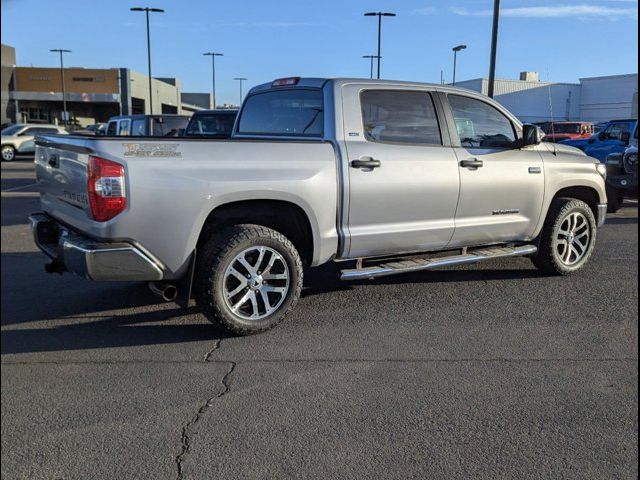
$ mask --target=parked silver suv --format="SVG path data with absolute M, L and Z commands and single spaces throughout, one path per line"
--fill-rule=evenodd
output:
M 35 137 L 39 135 L 50 134 L 69 134 L 65 129 L 56 125 L 46 124 L 16 124 L 4 128 L 1 132 L 1 147 L 0 152 L 3 161 L 10 161 L 14 160 L 17 154 L 27 154 L 35 152 Z

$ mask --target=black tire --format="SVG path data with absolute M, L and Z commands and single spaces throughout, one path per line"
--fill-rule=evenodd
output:
M 553 275 L 567 275 L 577 272 L 588 262 L 594 250 L 597 230 L 597 223 L 590 207 L 583 201 L 570 198 L 559 198 L 552 201 L 538 244 L 538 252 L 532 259 L 535 266 L 545 273 Z M 572 264 L 567 264 L 560 255 L 559 248 L 569 248 L 568 241 L 560 242 L 559 237 L 563 224 L 572 213 L 580 213 L 585 220 L 590 233 L 587 246 L 581 258 Z
M 1 149 L 1 153 L 0 158 L 4 161 L 11 161 L 15 160 L 16 156 L 16 151 L 14 147 L 10 145 L 2 145 L 0 151 Z
M 282 234 L 274 230 L 258 225 L 237 225 L 227 229 L 212 237 L 198 252 L 194 292 L 196 301 L 203 309 L 204 313 L 209 320 L 218 324 L 233 333 L 240 335 L 248 335 L 263 332 L 272 328 L 281 322 L 294 307 L 300 297 L 303 281 L 303 271 L 302 262 L 294 245 Z M 288 276 L 288 290 L 278 298 L 278 308 L 267 316 L 266 303 L 261 297 L 259 304 L 265 316 L 258 319 L 244 319 L 241 312 L 235 313 L 230 305 L 231 299 L 225 300 L 225 289 L 232 277 L 225 274 L 237 260 L 237 256 L 253 247 L 265 247 L 276 252 L 281 257 L 278 261 Z M 251 290 L 248 285 L 236 295 L 240 296 L 245 292 Z M 256 298 L 259 292 L 254 292 Z M 256 269 L 261 268 L 258 263 Z
M 609 213 L 614 213 L 618 212 L 621 208 L 624 201 L 624 192 L 611 188 L 608 185 L 606 189 L 608 198 L 607 211 Z

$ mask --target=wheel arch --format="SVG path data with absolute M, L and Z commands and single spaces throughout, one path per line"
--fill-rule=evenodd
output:
M 538 238 L 541 233 L 548 218 L 549 212 L 554 201 L 559 198 L 574 198 L 585 202 L 593 213 L 595 218 L 598 219 L 598 206 L 601 202 L 601 196 L 597 189 L 592 186 L 584 185 L 574 185 L 570 186 L 565 186 L 557 190 L 555 194 L 551 197 L 545 205 L 544 211 L 535 233 L 534 238 Z
M 244 224 L 254 224 L 273 229 L 281 233 L 291 241 L 298 251 L 305 266 L 310 265 L 314 258 L 314 232 L 313 225 L 308 215 L 302 207 L 290 201 L 269 199 L 251 199 L 234 201 L 217 206 L 208 214 L 200 230 L 197 242 L 197 247 L 217 232 L 233 225 Z

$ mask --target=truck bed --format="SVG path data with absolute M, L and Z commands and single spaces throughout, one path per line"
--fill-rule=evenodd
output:
M 310 220 L 315 245 L 323 245 L 323 249 L 314 249 L 314 264 L 324 262 L 335 253 L 337 246 L 336 220 L 338 205 L 337 158 L 331 143 L 322 141 L 226 140 L 171 138 L 52 136 L 38 137 L 35 164 L 43 211 L 74 231 L 100 242 L 126 242 L 134 244 L 161 265 L 165 279 L 178 278 L 185 270 L 206 219 L 219 206 L 237 201 L 258 200 L 274 200 L 293 203 L 303 209 Z M 126 210 L 110 220 L 101 223 L 92 218 L 87 191 L 87 166 L 91 155 L 122 164 L 125 172 Z

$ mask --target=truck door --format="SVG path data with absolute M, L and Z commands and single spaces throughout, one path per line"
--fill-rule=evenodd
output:
M 467 246 L 531 239 L 541 215 L 544 193 L 544 167 L 542 157 L 536 146 L 521 149 L 516 146 L 516 132 L 513 122 L 495 106 L 477 98 L 449 93 L 446 97 L 445 108 L 450 107 L 454 128 L 452 141 L 460 146 L 455 149 L 461 181 L 460 197 L 455 217 L 456 227 L 450 247 Z
M 352 258 L 406 252 L 424 251 L 443 248 L 450 242 L 454 229 L 454 217 L 459 191 L 459 174 L 453 148 L 443 146 L 444 131 L 441 127 L 442 118 L 438 118 L 436 100 L 427 89 L 406 90 L 391 86 L 371 86 L 350 84 L 343 87 L 343 120 L 348 166 L 348 203 L 346 221 L 348 256 Z

